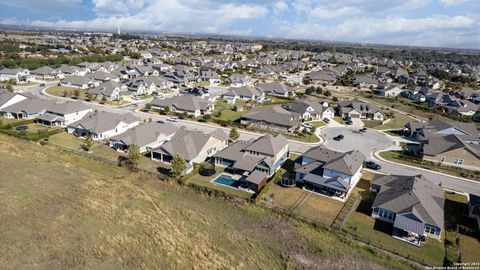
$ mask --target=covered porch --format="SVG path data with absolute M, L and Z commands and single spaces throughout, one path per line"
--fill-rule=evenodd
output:
M 410 244 L 418 246 L 425 241 L 425 237 L 423 236 L 425 228 L 424 224 L 406 217 L 400 215 L 395 218 L 395 223 L 394 221 L 392 236 L 397 239 L 401 240 Z
M 345 199 L 348 193 L 349 189 L 349 185 L 344 180 L 339 177 L 329 178 L 325 178 L 321 176 L 309 173 L 303 177 L 304 187 L 307 190 L 327 196 L 333 198 L 337 198 L 343 200 Z

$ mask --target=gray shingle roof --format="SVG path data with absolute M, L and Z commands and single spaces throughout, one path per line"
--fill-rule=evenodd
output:
M 120 114 L 103 111 L 88 113 L 84 118 L 69 125 L 69 127 L 76 127 L 80 125 L 84 127 L 85 129 L 98 134 L 114 129 L 121 122 L 129 124 L 139 121 L 134 115 L 130 113 Z
M 444 192 L 442 188 L 434 184 L 422 175 L 412 176 L 386 175 L 375 175 L 371 183 L 381 186 L 380 190 L 377 195 L 372 207 L 379 207 L 396 213 L 397 215 L 413 213 L 416 217 L 420 219 L 425 223 L 431 224 L 443 229 L 444 227 Z
M 142 124 L 130 129 L 123 133 L 118 135 L 111 138 L 111 140 L 117 140 L 121 141 L 127 145 L 131 145 L 133 144 L 143 147 L 154 142 L 158 139 L 160 135 L 169 136 L 175 133 L 179 129 L 172 124 L 168 123 L 163 124 L 156 122 L 152 122 L 147 124 Z
M 186 111 L 205 110 L 211 103 L 207 101 L 198 97 L 192 96 L 175 96 L 170 98 L 162 99 L 156 97 L 152 100 L 151 105 L 161 107 L 167 107 L 173 106 L 179 110 Z
M 249 120 L 263 121 L 277 125 L 289 127 L 294 127 L 300 125 L 300 117 L 298 113 L 290 112 L 278 106 L 267 108 L 254 108 L 248 113 L 242 116 L 242 119 Z

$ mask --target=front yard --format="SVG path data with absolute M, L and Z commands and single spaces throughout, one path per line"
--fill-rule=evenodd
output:
M 411 121 L 415 120 L 403 114 L 397 113 L 393 113 L 393 116 L 389 121 L 382 125 L 382 121 L 368 120 L 362 120 L 367 128 L 371 128 L 381 130 L 402 129 L 403 129 L 406 124 Z

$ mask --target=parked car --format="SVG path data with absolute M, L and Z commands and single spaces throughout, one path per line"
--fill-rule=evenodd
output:
M 342 134 L 335 136 L 333 139 L 336 141 L 340 141 L 344 139 L 344 135 L 340 135 Z
M 345 119 L 345 123 L 348 125 L 352 125 L 353 123 L 351 119 L 347 119 L 346 121 Z
M 136 96 L 135 96 L 130 97 L 134 100 L 140 100 L 140 98 Z
M 381 169 L 381 165 L 380 165 L 373 161 L 365 161 L 364 163 L 365 167 L 370 168 L 368 169 L 379 170 Z
M 45 83 L 42 83 L 38 86 L 42 87 L 45 87 Z
M 323 118 L 323 121 L 328 124 L 330 121 L 331 120 L 327 118 Z
M 367 130 L 367 128 L 363 127 L 365 128 L 362 128 L 358 131 L 362 132 L 366 132 Z
M 178 122 L 178 119 L 180 118 L 176 117 L 171 117 L 167 120 L 171 122 Z

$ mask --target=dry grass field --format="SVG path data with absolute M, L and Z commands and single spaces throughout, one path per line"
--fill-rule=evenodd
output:
M 334 234 L 298 221 L 276 215 L 260 207 L 242 202 L 228 201 L 197 193 L 191 189 L 174 184 L 164 183 L 141 174 L 134 174 L 118 167 L 97 162 L 74 154 L 61 152 L 50 146 L 28 143 L 0 135 L 0 246 L 5 248 L 0 249 L 0 269 L 353 269 L 410 269 L 409 265 L 348 241 L 342 241 Z

